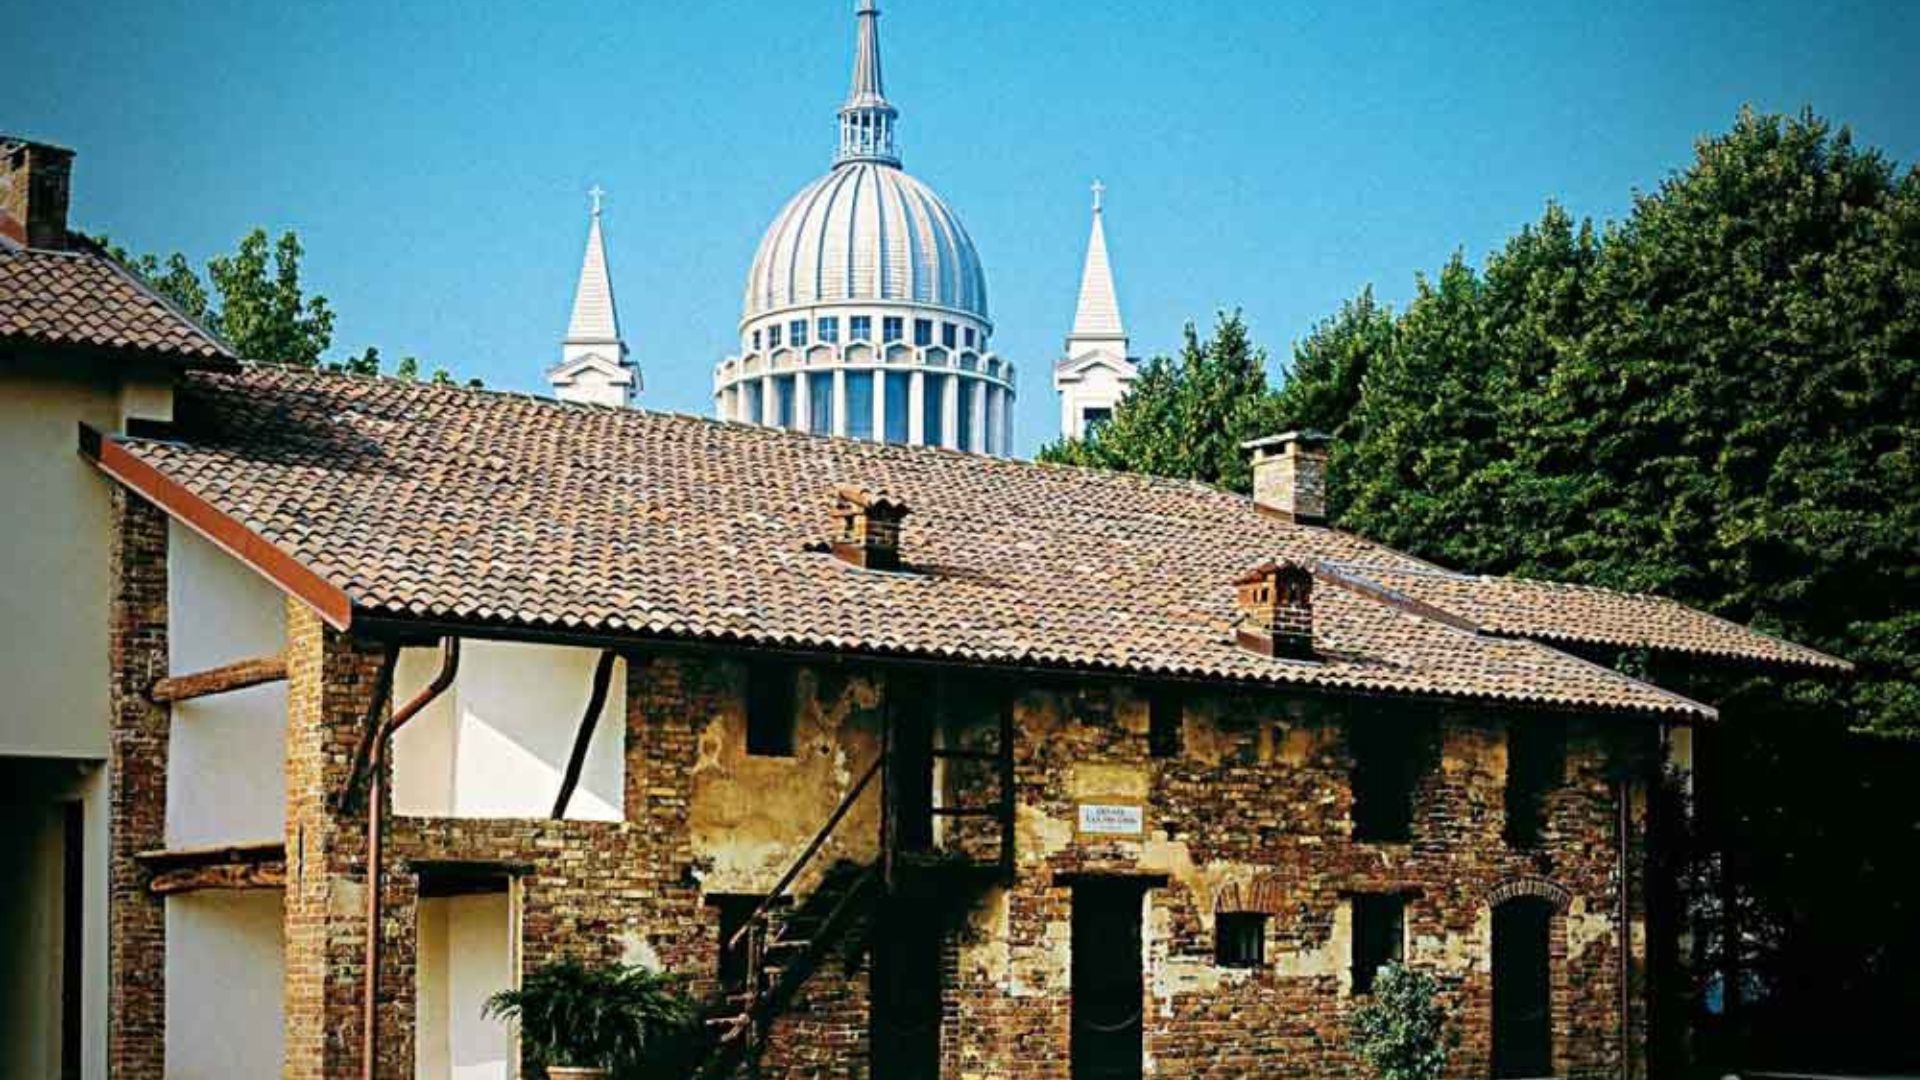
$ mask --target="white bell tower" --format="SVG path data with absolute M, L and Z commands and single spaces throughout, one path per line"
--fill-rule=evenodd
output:
M 1064 438 L 1083 438 L 1090 427 L 1108 419 L 1139 373 L 1135 361 L 1128 356 L 1129 340 L 1122 321 L 1108 255 L 1103 222 L 1103 195 L 1106 187 L 1096 180 L 1093 185 L 1092 222 L 1073 328 L 1066 341 L 1065 355 L 1054 364 L 1054 386 L 1061 399 L 1061 431 Z
M 603 190 L 596 185 L 589 193 L 592 202 L 590 228 L 566 337 L 562 343 L 562 361 L 546 372 L 556 397 L 560 400 L 623 407 L 631 405 L 643 386 L 638 370 L 628 359 L 628 349 L 621 336 L 607 263 L 601 224 Z

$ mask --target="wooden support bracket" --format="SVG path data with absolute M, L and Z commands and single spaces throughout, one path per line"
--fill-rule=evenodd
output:
M 147 889 L 157 895 L 167 895 L 205 889 L 252 889 L 284 887 L 286 882 L 285 844 L 276 841 L 253 844 L 153 851 L 136 854 L 135 859 L 152 873 Z
M 271 682 L 285 681 L 287 677 L 287 664 L 284 656 L 246 659 L 200 672 L 163 678 L 155 682 L 149 693 L 150 699 L 157 704 L 165 704 L 234 691 Z

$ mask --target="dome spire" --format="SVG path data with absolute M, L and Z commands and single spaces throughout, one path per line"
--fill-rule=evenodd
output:
M 835 162 L 872 161 L 897 166 L 900 162 L 895 146 L 893 128 L 899 112 L 885 99 L 877 23 L 880 12 L 875 0 L 858 0 L 856 15 L 858 22 L 856 52 L 849 96 L 839 111 L 840 137 Z

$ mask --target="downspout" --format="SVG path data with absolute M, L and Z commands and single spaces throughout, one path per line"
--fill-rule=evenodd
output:
M 459 638 L 451 636 L 445 639 L 441 669 L 428 686 L 391 714 L 374 733 L 369 755 L 367 843 L 367 897 L 363 1000 L 363 1078 L 375 1080 L 378 1039 L 377 988 L 381 951 L 384 803 L 383 779 L 387 744 L 393 733 L 425 708 L 451 685 L 459 668 Z

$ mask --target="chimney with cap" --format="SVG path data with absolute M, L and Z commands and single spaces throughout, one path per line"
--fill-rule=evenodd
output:
M 1298 524 L 1323 525 L 1326 521 L 1325 482 L 1329 435 L 1309 431 L 1293 431 L 1243 443 L 1241 447 L 1251 453 L 1254 504 L 1262 511 Z
M 1313 572 L 1301 563 L 1287 560 L 1266 563 L 1236 579 L 1237 602 L 1242 618 L 1236 637 L 1241 646 L 1265 656 L 1301 660 L 1314 658 L 1312 594 Z
M 61 147 L 0 135 L 0 233 L 29 247 L 53 250 L 66 249 L 70 175 L 73 152 Z
M 835 515 L 838 521 L 838 530 L 831 547 L 835 556 L 852 565 L 873 570 L 898 570 L 901 565 L 900 550 L 901 522 L 909 511 L 904 502 L 887 494 L 847 484 L 835 486 Z

